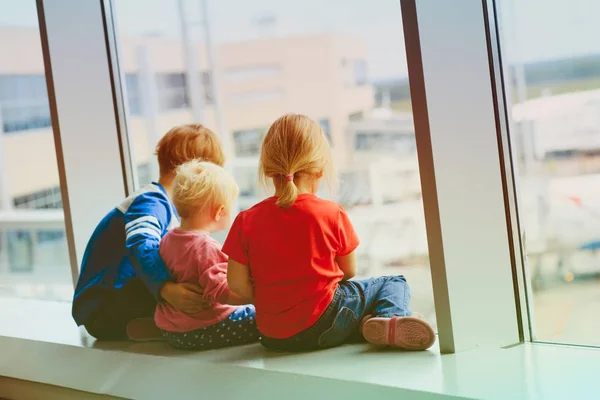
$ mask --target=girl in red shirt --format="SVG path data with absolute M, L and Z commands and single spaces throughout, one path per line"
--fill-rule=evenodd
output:
M 265 136 L 260 156 L 260 176 L 264 183 L 273 183 L 276 194 L 238 215 L 223 246 L 223 252 L 229 256 L 227 277 L 230 289 L 244 299 L 253 299 L 256 309 L 256 320 L 263 345 L 269 349 L 285 351 L 306 351 L 336 346 L 362 338 L 374 344 L 394 346 L 409 350 L 425 350 L 433 344 L 435 337 L 433 330 L 425 320 L 412 314 L 409 308 L 410 292 L 404 276 L 391 276 L 360 280 L 350 280 L 356 273 L 355 250 L 360 243 L 348 216 L 340 205 L 319 198 L 315 195 L 323 177 L 333 175 L 332 158 L 328 141 L 319 125 L 304 115 L 288 114 L 275 121 Z

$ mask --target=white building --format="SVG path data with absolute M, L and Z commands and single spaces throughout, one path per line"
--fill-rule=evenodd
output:
M 183 46 L 179 40 L 157 37 L 119 37 L 120 60 L 128 109 L 127 123 L 129 138 L 141 185 L 156 178 L 152 151 L 160 136 L 173 126 L 195 121 L 194 115 L 203 114 L 203 122 L 232 144 L 227 155 L 242 190 L 241 203 L 256 197 L 256 152 L 263 134 L 274 119 L 287 112 L 303 113 L 320 122 L 331 139 L 336 163 L 343 167 L 347 163 L 346 128 L 350 116 L 369 113 L 373 106 L 373 90 L 366 77 L 366 49 L 362 42 L 352 37 L 328 35 L 272 38 L 216 46 L 217 70 L 209 72 L 205 47 L 200 43 L 193 44 L 203 103 L 201 110 L 191 108 Z M 39 33 L 37 29 L 0 28 L 0 53 L 12 55 L 2 59 L 0 70 L 0 292 L 3 286 L 13 289 L 20 283 L 70 284 L 69 263 L 61 211 L 62 207 Z M 217 115 L 211 88 L 216 76 L 219 82 L 223 117 L 227 132 L 218 132 Z
M 514 136 L 521 175 L 519 185 L 520 199 L 520 211 L 527 237 L 527 248 L 534 273 L 538 275 L 559 274 L 570 272 L 600 272 L 600 258 L 593 253 L 577 250 L 583 245 L 600 239 L 600 90 L 591 90 L 536 98 L 514 106 L 512 110 Z

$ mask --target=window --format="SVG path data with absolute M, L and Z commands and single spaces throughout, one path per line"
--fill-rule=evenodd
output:
M 132 115 L 141 115 L 141 108 L 140 101 L 139 97 L 140 95 L 138 87 L 138 78 L 137 74 L 131 73 L 127 73 L 125 76 L 126 91 L 127 93 L 129 112 Z
M 258 195 L 258 168 L 238 167 L 234 168 L 234 176 L 239 187 L 239 196 L 245 200 L 247 198 L 254 200 Z M 240 202 L 244 202 L 243 200 Z
M 377 115 L 371 82 L 391 78 L 406 82 L 407 70 L 404 57 L 388 50 L 403 48 L 399 3 L 359 0 L 352 3 L 353 11 L 341 26 L 329 2 L 312 2 L 326 16 L 316 22 L 298 18 L 296 23 L 281 27 L 269 37 L 258 37 L 230 17 L 232 10 L 243 9 L 247 1 L 211 2 L 211 43 L 206 43 L 204 28 L 193 23 L 205 19 L 199 7 L 186 4 L 186 16 L 179 15 L 177 0 L 165 0 L 144 11 L 145 18 L 141 21 L 138 8 L 129 6 L 126 1 L 115 1 L 123 60 L 136 60 L 135 47 L 125 45 L 130 41 L 143 38 L 156 74 L 164 74 L 157 83 L 161 106 L 156 116 L 149 120 L 132 115 L 128 123 L 141 185 L 157 172 L 152 152 L 156 143 L 170 126 L 194 121 L 185 90 L 186 65 L 185 48 L 180 35 L 182 24 L 189 24 L 191 47 L 197 51 L 197 71 L 202 71 L 207 100 L 213 99 L 215 87 L 220 89 L 221 109 L 206 108 L 203 122 L 216 131 L 223 125 L 229 130 L 218 134 L 228 137 L 231 146 L 226 155 L 240 187 L 239 208 L 247 209 L 268 195 L 257 183 L 257 170 L 261 141 L 271 123 L 285 112 L 305 113 L 319 123 L 331 141 L 339 178 L 339 187 L 328 190 L 324 187 L 321 195 L 345 205 L 363 244 L 359 249 L 361 277 L 404 274 L 412 285 L 413 307 L 435 324 L 430 274 L 424 228 L 420 190 L 412 121 L 396 114 Z M 269 11 L 275 18 L 298 14 L 307 6 L 286 2 L 275 2 L 269 5 Z M 402 188 L 389 188 L 383 178 L 385 169 L 395 174 L 385 179 L 400 179 Z M 208 66 L 205 50 L 210 46 L 214 48 L 217 64 Z M 364 22 L 364 12 L 378 17 L 376 30 Z M 126 73 L 136 73 L 140 65 L 128 65 L 127 61 L 122 64 Z M 354 138 L 356 131 L 375 132 L 374 136 L 362 139 Z M 166 113 L 167 103 L 174 107 L 187 107 L 176 113 Z M 355 147 L 355 140 L 365 141 L 364 149 Z M 368 130 L 351 125 L 365 121 Z M 416 194 L 411 186 L 405 193 L 404 185 L 413 185 L 416 179 Z M 371 236 L 379 239 L 368 244 Z
M 351 123 L 353 121 L 362 120 L 364 117 L 364 112 L 362 111 L 356 111 L 358 112 L 353 112 L 349 114 L 348 119 Z
M 367 84 L 367 64 L 365 60 L 357 60 L 353 62 L 354 72 L 355 84 L 359 86 L 362 86 Z
M 11 2 L 0 1 L 0 60 L 0 297 L 32 297 L 59 300 L 71 300 L 73 292 L 72 279 L 64 226 L 61 196 L 45 75 L 35 1 L 28 0 L 19 3 L 17 7 Z
M 158 87 L 159 107 L 160 111 L 165 111 L 189 107 L 188 102 L 189 103 L 187 94 L 185 78 L 185 74 L 181 73 L 167 73 L 165 74 L 157 74 L 156 78 Z
M 21 75 L 15 74 L 2 74 L 0 70 L 0 108 L 1 116 L 0 120 L 3 122 L 3 129 L 5 133 L 17 133 L 29 130 L 44 128 L 51 126 L 46 84 L 44 75 L 25 74 Z
M 331 144 L 332 144 L 332 140 L 330 132 L 330 126 L 329 119 L 325 118 L 321 118 L 323 119 L 319 119 L 318 122 L 321 127 L 322 128 L 324 133 L 328 139 L 330 143 Z
M 264 128 L 252 129 L 233 132 L 233 137 L 234 139 L 236 156 L 242 157 L 251 156 L 259 156 L 262 140 L 268 129 L 269 128 Z
M 62 202 L 60 189 L 59 185 L 52 188 L 41 190 L 31 194 L 16 196 L 13 201 L 15 209 L 62 209 Z
M 34 259 L 33 258 L 33 245 L 31 231 L 15 230 L 17 231 L 9 231 L 7 235 L 8 247 L 7 245 L 9 271 L 13 272 L 33 274 L 35 270 L 33 266 Z
M 512 103 L 511 133 L 516 144 L 513 151 L 518 164 L 521 214 L 523 221 L 533 297 L 529 304 L 533 311 L 536 340 L 595 345 L 600 345 L 600 318 L 597 311 L 600 307 L 598 293 L 600 278 L 600 144 L 600 42 L 591 38 L 600 36 L 600 28 L 596 17 L 600 11 L 597 3 L 584 0 L 576 0 L 569 2 L 500 2 L 500 10 L 506 79 Z
M 204 95 L 205 105 L 214 105 L 212 76 L 210 72 L 211 71 L 205 71 L 201 73 L 201 79 L 202 85 L 204 89 Z

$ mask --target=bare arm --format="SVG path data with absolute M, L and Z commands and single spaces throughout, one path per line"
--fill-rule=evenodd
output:
M 230 290 L 245 302 L 241 304 L 249 304 L 254 302 L 254 288 L 250 276 L 250 272 L 248 267 L 229 258 L 227 276 L 227 282 Z
M 238 306 L 239 305 L 244 305 L 249 304 L 249 301 L 236 294 L 232 292 L 231 291 L 226 302 L 227 303 L 225 304 Z
M 348 280 L 354 277 L 356 273 L 356 259 L 355 252 L 354 251 L 344 256 L 337 256 L 336 261 L 338 265 L 344 274 L 344 280 Z

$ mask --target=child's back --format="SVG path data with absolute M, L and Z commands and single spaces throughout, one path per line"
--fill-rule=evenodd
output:
M 232 176 L 215 164 L 194 160 L 179 167 L 173 185 L 173 201 L 181 219 L 181 226 L 167 234 L 161 242 L 159 251 L 174 279 L 181 284 L 200 284 L 204 288 L 203 298 L 212 305 L 211 309 L 189 314 L 180 311 L 166 303 L 159 303 L 155 313 L 155 321 L 169 345 L 177 348 L 200 350 L 250 343 L 258 340 L 258 333 L 254 319 L 255 313 L 254 307 L 248 304 L 253 299 L 240 297 L 230 290 L 227 281 L 227 266 L 228 258 L 221 250 L 221 245 L 209 235 L 224 230 L 231 224 L 231 209 L 239 190 Z
M 259 174 L 263 181 L 272 183 L 275 189 L 275 196 L 240 214 L 231 228 L 223 250 L 229 256 L 228 269 L 228 280 L 233 292 L 248 294 L 254 298 L 262 344 L 274 350 L 303 351 L 336 346 L 362 337 L 374 344 L 387 344 L 411 350 L 427 349 L 435 339 L 433 331 L 426 321 L 412 316 L 409 308 L 410 292 L 404 276 L 393 276 L 351 281 L 356 272 L 356 250 L 359 241 L 348 216 L 340 205 L 316 198 L 322 178 L 333 173 L 329 143 L 319 125 L 305 116 L 293 114 L 283 116 L 272 124 L 263 141 L 261 152 Z
M 336 257 L 351 252 L 359 243 L 342 208 L 337 204 L 307 193 L 299 195 L 291 208 L 282 208 L 276 204 L 276 198 L 272 197 L 241 213 L 231 230 L 226 250 L 229 256 L 239 262 L 250 264 L 248 255 L 239 249 L 247 249 L 251 259 L 252 277 L 255 289 L 254 303 L 257 309 L 257 321 L 263 334 L 272 337 L 288 337 L 314 324 L 332 300 L 338 282 L 345 276 L 335 261 Z M 236 238 L 240 240 L 239 245 L 235 244 Z
M 187 314 L 180 311 L 164 301 L 158 304 L 155 315 L 155 320 L 159 328 L 173 332 L 185 332 L 202 328 L 213 325 L 226 319 L 237 307 L 225 305 L 230 294 L 226 281 L 227 265 L 227 257 L 221 252 L 219 243 L 206 234 L 178 229 L 174 229 L 162 239 L 160 247 L 160 254 L 167 265 L 174 279 L 180 283 L 188 282 L 193 283 L 199 283 L 204 289 L 204 299 L 217 301 L 212 308 L 193 314 Z
M 73 305 L 73 317 L 78 324 L 85 324 L 103 303 L 113 300 L 115 288 L 128 287 L 120 293 L 128 292 L 126 297 L 134 297 L 143 307 L 136 304 L 136 307 L 152 310 L 156 302 L 152 296 L 157 294 L 162 284 L 168 277 L 168 272 L 152 265 L 145 269 L 137 257 L 130 257 L 130 253 L 150 253 L 145 259 L 150 258 L 152 245 L 158 243 L 162 235 L 180 223 L 164 188 L 159 183 L 152 183 L 141 188 L 108 213 L 98 225 L 90 239 L 84 255 L 79 279 L 75 291 Z M 143 283 L 132 286 L 128 285 L 136 276 L 141 275 L 139 271 L 146 272 Z M 88 331 L 95 336 L 98 330 L 109 330 L 113 327 L 101 328 L 89 325 Z M 106 314 L 117 314 L 119 310 L 107 309 Z M 150 289 L 146 293 L 144 285 Z

